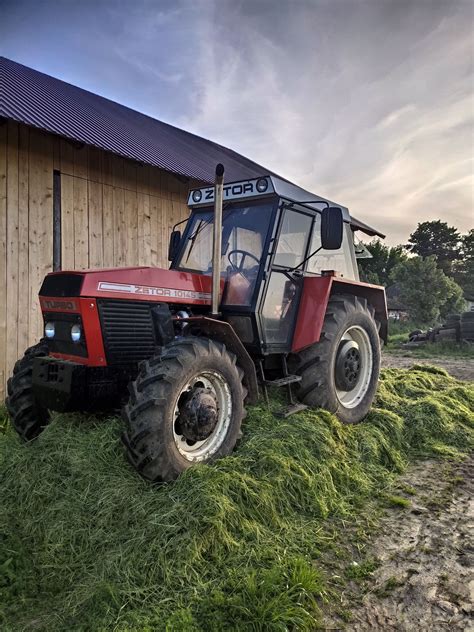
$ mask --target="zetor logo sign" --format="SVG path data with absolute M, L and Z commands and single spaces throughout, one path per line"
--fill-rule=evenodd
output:
M 102 291 L 136 295 L 161 297 L 167 299 L 195 300 L 210 301 L 211 297 L 211 293 L 199 292 L 195 291 L 169 288 L 164 288 L 152 286 L 146 286 L 131 284 L 126 284 L 107 282 L 99 282 L 97 290 Z
M 223 186 L 223 199 L 226 200 L 253 197 L 265 194 L 273 193 L 274 189 L 270 178 L 266 177 L 262 177 L 257 179 L 228 184 Z M 205 187 L 207 188 L 197 189 L 191 192 L 189 196 L 188 205 L 193 206 L 199 204 L 213 203 L 214 199 L 214 187 Z

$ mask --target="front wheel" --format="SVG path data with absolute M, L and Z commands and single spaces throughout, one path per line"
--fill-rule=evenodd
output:
M 374 310 L 364 298 L 348 295 L 334 295 L 329 302 L 319 342 L 290 357 L 291 371 L 303 377 L 296 387 L 297 397 L 304 403 L 310 406 L 323 408 L 336 414 L 343 423 L 357 423 L 367 415 L 376 392 L 380 368 L 380 343 L 377 324 L 374 318 Z
M 34 397 L 33 386 L 33 362 L 36 357 L 44 357 L 48 355 L 48 346 L 42 341 L 25 351 L 24 357 L 17 361 L 14 367 L 12 376 L 8 379 L 7 388 L 8 396 L 6 400 L 6 407 L 14 428 L 23 440 L 28 441 L 37 437 L 49 422 L 50 418 L 49 411 L 38 404 Z
M 191 337 L 178 340 L 165 348 L 161 355 L 143 363 L 137 379 L 129 385 L 130 399 L 123 412 L 128 427 L 123 436 L 127 457 L 131 463 L 144 478 L 151 481 L 173 481 L 182 472 L 195 463 L 206 462 L 225 456 L 231 453 L 240 435 L 240 428 L 244 413 L 243 404 L 246 392 L 242 384 L 243 372 L 236 364 L 236 357 L 227 351 L 223 344 L 204 338 Z

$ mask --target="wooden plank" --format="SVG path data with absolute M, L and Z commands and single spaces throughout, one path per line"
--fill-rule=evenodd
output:
M 29 227 L 29 128 L 21 124 L 19 131 L 19 202 L 18 210 L 19 218 L 19 231 L 18 235 L 19 245 L 19 261 L 18 276 L 19 282 L 18 305 L 18 355 L 20 356 L 28 346 L 29 336 L 29 294 L 28 289 L 30 284 L 29 275 L 29 241 L 28 237 Z
M 124 171 L 124 166 L 123 159 L 113 155 L 112 162 L 113 185 L 114 183 L 113 195 L 114 231 L 113 235 L 114 241 L 114 266 L 121 267 L 125 266 L 126 246 L 127 241 L 126 232 L 126 227 L 124 211 L 124 191 L 123 187 Z
M 124 242 L 125 246 L 124 259 L 125 265 L 130 266 L 136 266 L 138 261 L 138 238 L 137 223 L 138 219 L 137 214 L 137 196 L 136 192 L 125 188 L 124 195 Z
M 74 184 L 74 177 L 70 175 L 66 175 L 62 173 L 61 176 L 61 220 L 62 270 L 73 270 L 75 265 L 74 256 L 74 251 L 75 247 L 74 240 L 74 198 L 73 194 Z
M 138 226 L 137 230 L 138 238 L 138 265 L 152 265 L 152 244 L 151 225 L 150 196 L 142 193 L 137 193 L 138 219 Z
M 114 266 L 123 267 L 125 263 L 126 235 L 125 234 L 126 228 L 124 220 L 124 189 L 116 187 L 113 187 L 113 217 L 114 227 L 113 240 L 114 262 Z
M 102 190 L 103 222 L 103 266 L 107 268 L 114 266 L 114 222 L 113 199 L 113 187 L 104 184 Z
M 88 204 L 88 181 L 80 177 L 74 177 L 73 186 L 73 208 L 74 230 L 74 269 L 85 269 L 89 268 L 89 227 Z
M 158 196 L 158 197 L 162 196 L 163 189 L 166 185 L 165 180 L 166 174 L 167 173 L 158 168 L 147 165 L 145 168 L 145 172 L 147 173 L 148 189 L 150 195 Z
M 6 274 L 7 278 L 6 297 L 7 312 L 6 317 L 6 326 L 8 334 L 6 342 L 6 374 L 11 374 L 14 364 L 18 358 L 18 287 L 19 281 L 18 274 L 19 252 L 18 244 L 19 224 L 18 208 L 19 204 L 19 190 L 18 157 L 19 135 L 18 124 L 8 120 L 7 129 L 8 142 L 7 147 L 7 187 L 6 191 L 7 199 L 6 209 L 7 217 L 6 221 L 7 243 L 7 267 Z
M 88 153 L 89 149 L 87 145 L 79 148 L 74 147 L 74 176 L 85 179 L 86 180 L 88 176 Z
M 57 136 L 52 136 L 53 150 L 53 169 L 61 172 L 61 139 Z
M 149 196 L 150 225 L 151 237 L 150 264 L 155 267 L 159 266 L 161 255 L 162 242 L 161 225 L 160 212 L 161 214 L 161 198 L 154 196 Z
M 102 182 L 102 156 L 103 152 L 95 147 L 88 147 L 88 170 L 87 177 L 89 181 Z
M 136 179 L 137 185 L 137 192 L 144 194 L 149 194 L 149 173 L 147 165 L 143 165 L 137 164 L 137 169 L 136 173 L 137 177 Z
M 7 378 L 6 369 L 6 288 L 7 281 L 6 270 L 6 260 L 7 246 L 6 242 L 7 226 L 7 215 L 6 211 L 7 201 L 6 195 L 7 187 L 7 123 L 0 123 L 0 401 L 4 400 L 6 393 L 6 382 Z
M 167 259 L 167 246 L 169 239 L 169 225 L 172 215 L 172 204 L 170 199 L 161 198 L 160 213 L 159 219 L 161 239 L 161 244 L 158 255 L 159 263 L 159 267 L 167 267 L 168 262 Z
M 131 191 L 137 191 L 137 163 L 130 160 L 124 159 L 123 164 L 124 169 L 123 172 L 123 179 L 119 186 Z
M 52 270 L 53 258 L 52 230 L 53 220 L 53 206 L 52 202 L 53 182 L 53 150 L 51 136 L 31 129 L 30 134 L 29 185 L 30 200 L 29 207 L 29 273 L 30 283 L 29 287 L 30 297 L 30 345 L 42 336 L 43 325 L 38 298 L 38 292 L 45 275 Z
M 161 185 L 161 191 L 159 195 L 164 199 L 168 199 L 171 200 L 172 194 L 172 188 L 171 175 L 167 172 L 162 171 L 160 175 Z
M 102 152 L 101 177 L 101 181 L 105 184 L 113 186 L 114 182 L 113 181 L 113 161 L 114 157 L 113 154 L 104 151 Z
M 89 266 L 92 268 L 99 268 L 103 266 L 103 219 L 102 196 L 102 183 L 90 180 L 88 183 L 88 199 L 89 221 Z
M 69 175 L 74 175 L 74 149 L 71 143 L 68 141 L 61 139 L 60 142 L 60 169 L 61 173 Z

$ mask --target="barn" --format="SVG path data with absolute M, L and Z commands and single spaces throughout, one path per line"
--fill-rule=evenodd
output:
M 43 326 L 37 295 L 43 277 L 52 270 L 143 265 L 167 267 L 166 252 L 171 227 L 187 216 L 186 195 L 191 186 L 212 182 L 217 162 L 225 163 L 227 181 L 240 180 L 270 173 L 267 169 L 224 147 L 0 56 L 0 401 L 4 400 L 6 380 L 17 358 L 42 335 Z

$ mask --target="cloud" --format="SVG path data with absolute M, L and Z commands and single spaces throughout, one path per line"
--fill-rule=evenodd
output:
M 388 232 L 390 243 L 404 241 L 419 221 L 440 217 L 466 230 L 474 223 L 472 189 L 473 111 L 471 3 L 448 4 L 440 2 L 414 3 L 385 2 L 291 3 L 280 1 L 276 12 L 272 3 L 207 4 L 196 27 L 202 45 L 196 64 L 197 71 L 193 95 L 195 110 L 181 117 L 180 122 L 186 128 L 234 148 L 306 188 L 349 206 L 354 214 Z
M 441 217 L 464 231 L 474 225 L 473 177 L 474 105 L 472 25 L 474 21 L 472 0 L 421 0 L 159 0 L 84 0 L 80 3 L 3 0 L 0 27 L 0 53 L 155 117 L 226 145 L 311 191 L 347 205 L 355 215 L 387 233 L 389 243 L 404 242 L 419 221 Z

